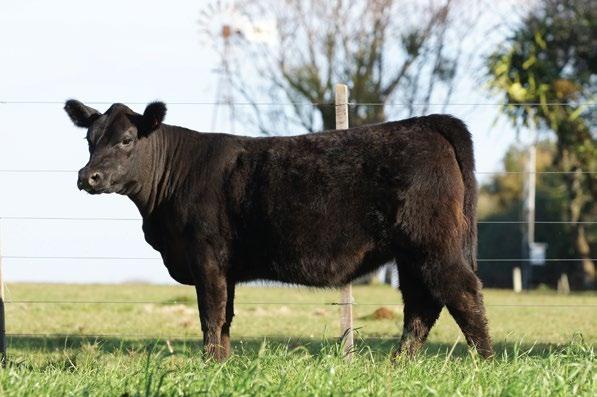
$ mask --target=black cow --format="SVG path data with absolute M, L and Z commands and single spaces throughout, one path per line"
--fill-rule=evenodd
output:
M 235 284 L 260 278 L 319 287 L 341 286 L 393 259 L 399 264 L 404 307 L 404 328 L 399 350 L 412 354 L 421 346 L 445 305 L 470 343 L 485 357 L 492 354 L 480 284 L 476 274 L 476 185 L 471 137 L 462 121 L 447 115 L 434 115 L 369 126 L 297 136 L 256 138 L 212 133 L 198 133 L 189 129 L 162 124 L 167 109 L 162 102 L 150 103 L 141 116 L 122 104 L 114 104 L 103 114 L 77 101 L 69 99 L 64 108 L 76 126 L 87 128 L 90 160 L 79 172 L 78 187 L 90 193 L 118 193 L 130 197 L 142 215 L 145 238 L 161 255 L 170 275 L 181 284 L 195 285 L 206 354 L 220 360 L 228 356 Z

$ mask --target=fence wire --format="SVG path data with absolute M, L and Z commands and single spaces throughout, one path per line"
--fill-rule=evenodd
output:
M 139 339 L 187 341 L 196 341 L 202 337 L 198 330 L 196 334 L 192 333 L 179 335 L 163 334 L 127 333 L 77 333 L 59 332 L 55 333 L 17 332 L 9 332 L 5 334 L 7 338 L 35 338 L 48 339 L 52 338 L 95 339 L 111 339 L 134 338 Z M 520 308 L 535 308 L 540 309 L 563 308 L 590 309 L 597 309 L 597 305 L 586 304 L 485 304 L 486 307 L 515 309 Z M 291 305 L 334 306 L 347 305 L 342 303 L 330 302 L 325 303 L 317 302 L 236 302 L 235 305 Z M 359 340 L 381 340 L 396 341 L 397 335 L 382 336 L 378 335 L 363 335 L 358 333 L 358 326 L 355 330 Z M 94 304 L 119 304 L 123 303 L 150 304 L 158 304 L 165 305 L 165 302 L 145 301 L 93 301 Z M 275 335 L 263 335 L 259 336 L 242 336 L 235 339 L 235 343 L 241 343 L 246 340 L 266 340 L 271 338 L 280 339 Z M 357 306 L 403 306 L 403 304 L 389 303 L 366 303 L 362 304 L 348 303 L 348 305 Z M 65 301 L 16 301 L 12 300 L 4 303 L 18 303 L 65 304 Z M 69 301 L 68 304 L 88 304 L 92 301 Z M 289 340 L 298 339 L 310 339 L 304 336 L 284 337 Z
M 202 337 L 199 333 L 195 335 L 191 334 L 177 335 L 162 335 L 135 333 L 115 334 L 117 333 L 96 333 L 90 334 L 68 333 L 6 333 L 6 337 L 32 337 L 55 338 L 97 339 L 128 338 L 137 338 L 150 339 L 160 341 L 166 341 L 168 340 L 186 342 L 184 341 L 195 342 Z M 256 336 L 244 336 L 236 337 L 231 343 L 242 343 L 243 341 L 276 339 L 277 340 L 283 339 L 288 341 L 297 340 L 313 339 L 307 336 L 292 336 L 280 335 Z M 371 340 L 379 340 L 396 341 L 399 334 L 391 336 L 367 335 L 360 335 L 357 329 L 354 330 L 357 338 L 362 341 Z M 327 337 L 328 340 L 337 340 L 341 338 L 331 338 Z M 321 339 L 327 338 L 324 335 Z
M 566 107 L 570 106 L 581 107 L 588 107 L 597 106 L 597 102 L 582 102 L 578 103 L 562 102 L 545 102 L 547 103 L 535 102 L 503 103 L 483 102 L 427 103 L 374 102 L 348 102 L 347 106 L 372 106 L 406 107 L 440 106 L 444 107 L 459 106 L 487 106 L 492 107 L 513 106 L 526 107 L 533 106 Z M 226 106 L 271 106 L 275 107 L 298 106 L 343 106 L 343 104 L 339 104 L 327 102 L 309 102 L 305 101 L 289 102 L 257 102 L 246 101 L 242 102 L 216 101 L 197 101 L 175 100 L 165 100 L 164 102 L 169 105 Z M 14 100 L 0 99 L 0 105 L 64 105 L 65 100 Z M 115 102 L 103 100 L 85 100 L 85 104 L 100 105 L 111 105 Z M 145 105 L 150 102 L 144 101 L 133 100 L 131 101 L 119 101 L 129 105 Z
M 47 217 L 25 216 L 0 216 L 0 220 L 23 220 L 27 221 L 31 220 L 52 221 L 129 221 L 140 222 L 144 220 L 141 218 L 129 218 L 107 217 Z M 533 224 L 589 224 L 587 225 L 597 224 L 597 221 L 534 221 Z M 477 224 L 527 224 L 529 221 L 519 220 L 508 220 L 504 221 L 478 221 Z
M 138 301 L 116 300 L 107 301 L 93 300 L 6 300 L 4 304 L 39 305 L 132 305 L 154 305 L 159 306 L 182 305 L 196 304 L 196 302 L 182 301 Z M 349 306 L 386 306 L 403 307 L 404 303 L 390 302 L 368 302 L 362 303 L 354 302 L 350 303 L 334 302 L 294 302 L 272 301 L 248 301 L 246 302 L 235 302 L 234 306 Z M 564 308 L 568 307 L 575 308 L 597 308 L 597 304 L 542 304 L 538 303 L 516 304 L 501 303 L 487 304 L 483 305 L 487 307 L 506 308 Z
M 6 259 L 20 259 L 43 260 L 137 260 L 141 261 L 150 260 L 162 260 L 162 257 L 135 257 L 113 256 L 39 256 L 17 255 L 2 255 L 1 258 Z M 527 258 L 477 258 L 477 262 L 531 262 L 536 260 Z M 597 258 L 547 258 L 543 261 L 556 262 L 568 262 L 589 260 L 592 261 L 597 261 Z
M 564 175 L 581 174 L 597 174 L 597 171 L 586 171 L 582 170 L 574 171 L 537 171 L 533 172 L 529 171 L 502 171 L 498 170 L 496 171 L 475 171 L 476 174 L 481 175 L 519 175 L 534 174 L 541 175 L 560 174 Z M 58 169 L 0 169 L 0 173 L 54 173 L 58 174 L 63 173 L 78 173 L 78 170 Z

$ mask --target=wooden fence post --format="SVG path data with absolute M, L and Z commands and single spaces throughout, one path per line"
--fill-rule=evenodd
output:
M 340 321 L 342 340 L 344 344 L 345 357 L 351 361 L 354 342 L 353 327 L 353 317 L 352 308 L 353 300 L 351 283 L 341 289 L 340 311 L 341 315 Z M 335 107 L 336 129 L 346 129 L 349 127 L 348 108 L 348 89 L 347 85 L 341 84 L 337 84 L 335 88 Z
M 568 278 L 567 273 L 562 273 L 557 283 L 557 292 L 561 294 L 569 294 L 570 292 L 570 287 Z
M 522 277 L 521 268 L 517 266 L 516 266 L 512 269 L 513 273 L 513 289 L 515 293 L 520 293 L 522 290 Z
M 6 367 L 7 358 L 6 357 L 6 333 L 5 322 L 4 285 L 4 281 L 2 275 L 2 253 L 1 246 L 2 248 L 1 235 L 1 217 L 0 219 L 0 364 L 2 368 Z

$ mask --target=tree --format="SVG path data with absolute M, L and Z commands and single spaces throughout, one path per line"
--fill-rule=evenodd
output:
M 525 195 L 525 183 L 526 175 L 517 173 L 525 169 L 525 165 L 528 161 L 528 153 L 522 145 L 512 145 L 505 154 L 503 162 L 505 173 L 496 174 L 480 185 L 478 216 L 480 221 L 478 237 L 480 258 L 525 258 L 521 243 L 526 224 L 512 223 L 523 219 Z M 564 182 L 566 175 L 552 172 L 557 171 L 553 163 L 557 153 L 556 143 L 548 140 L 543 140 L 537 143 L 537 172 L 544 172 L 537 178 L 536 191 L 536 219 L 560 222 L 568 219 L 568 198 Z M 536 228 L 536 241 L 547 243 L 547 258 L 554 259 L 575 257 L 576 253 L 573 230 L 576 225 L 564 223 L 538 224 Z M 509 262 L 479 262 L 479 275 L 487 286 L 511 287 L 511 268 L 520 264 Z M 555 286 L 559 277 L 564 272 L 573 275 L 576 269 L 575 263 L 552 261 L 541 267 L 535 267 L 531 282 L 535 284 L 542 283 Z M 586 236 L 591 250 L 597 249 L 597 225 L 587 225 Z M 577 279 L 574 287 L 579 288 L 583 287 L 582 280 Z M 595 207 L 591 216 L 597 216 L 597 209 Z M 483 223 L 487 221 L 500 223 Z
M 361 103 L 350 107 L 350 124 L 354 126 L 384 121 L 386 117 L 386 106 L 391 101 L 399 102 L 402 115 L 426 113 L 432 101 L 448 104 L 463 56 L 463 43 L 473 27 L 475 7 L 465 6 L 454 0 L 420 2 L 416 1 L 370 0 L 353 1 L 341 0 L 321 1 L 317 0 L 236 1 L 232 8 L 238 28 L 223 42 L 216 37 L 221 31 L 204 31 L 214 42 L 237 93 L 252 105 L 254 122 L 263 133 L 269 133 L 289 123 L 298 124 L 308 132 L 320 128 L 331 129 L 335 128 L 334 83 L 345 83 L 349 85 L 352 102 Z M 264 99 L 268 101 L 293 104 L 290 112 L 260 107 L 258 102 Z M 264 40 L 253 40 L 254 32 L 264 32 L 263 26 L 270 27 L 270 36 Z M 457 12 L 460 19 L 455 23 Z M 311 107 L 304 103 L 315 103 Z
M 574 224 L 572 231 L 574 239 L 575 255 L 583 260 L 577 270 L 578 281 L 586 287 L 595 286 L 595 265 L 591 259 L 591 251 L 586 234 L 586 226 L 580 222 L 591 220 L 588 216 L 594 212 L 597 189 L 595 178 L 597 167 L 597 148 L 595 140 L 595 111 L 594 103 L 597 91 L 597 53 L 594 39 L 597 35 L 597 10 L 592 0 L 545 0 L 529 13 L 497 52 L 488 57 L 488 68 L 491 87 L 503 95 L 503 111 L 512 121 L 514 125 L 535 128 L 555 134 L 556 152 L 554 163 L 564 174 L 563 182 L 567 193 L 567 220 Z

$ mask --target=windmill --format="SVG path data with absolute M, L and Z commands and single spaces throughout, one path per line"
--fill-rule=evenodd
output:
M 235 117 L 234 88 L 233 84 L 231 62 L 234 56 L 232 43 L 233 39 L 241 39 L 250 42 L 270 43 L 275 34 L 272 23 L 254 22 L 244 13 L 250 9 L 249 4 L 241 0 L 218 0 L 211 3 L 201 11 L 199 21 L 203 37 L 207 38 L 220 56 L 220 63 L 216 70 L 219 77 L 216 86 L 214 111 L 212 115 L 211 130 L 215 131 L 218 124 L 220 106 L 228 108 L 228 131 L 235 133 Z

